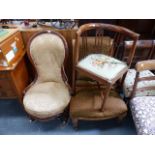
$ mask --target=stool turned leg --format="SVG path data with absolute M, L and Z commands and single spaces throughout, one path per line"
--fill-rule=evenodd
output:
M 78 127 L 78 119 L 76 118 L 72 118 L 72 123 L 74 128 L 77 129 Z
M 29 122 L 30 120 L 30 123 L 35 121 L 36 120 L 32 117 L 28 117 L 30 118 Z
M 124 113 L 119 116 L 118 116 L 117 120 L 118 118 L 118 123 L 121 123 L 126 116 L 127 115 L 127 111 L 126 113 Z
M 62 116 L 63 118 L 63 124 L 66 125 L 68 123 L 69 119 L 69 105 L 65 110 Z

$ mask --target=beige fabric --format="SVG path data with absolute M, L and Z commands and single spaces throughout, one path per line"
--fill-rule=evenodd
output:
M 62 113 L 67 106 L 70 100 L 70 96 L 68 90 L 68 89 L 65 85 L 61 83 L 51 82 L 47 82 L 45 83 L 41 83 L 33 85 L 28 91 L 24 97 L 23 103 L 26 111 L 30 114 L 36 117 L 43 119 L 45 118 L 54 116 L 58 114 Z
M 32 42 L 30 48 L 30 53 L 35 64 L 39 75 L 38 80 L 38 81 L 43 82 L 48 82 L 53 81 L 58 82 L 62 82 L 61 73 L 61 68 L 65 55 L 65 50 L 64 45 L 62 41 L 58 36 L 49 34 L 44 34 L 37 36 Z
M 46 33 L 47 34 L 42 34 L 33 39 L 30 46 L 30 54 L 34 63 L 38 73 L 38 77 L 36 83 L 30 87 L 26 93 L 23 100 L 23 104 L 25 108 L 26 111 L 31 115 L 41 119 L 45 119 L 59 114 L 62 113 L 69 103 L 70 99 L 70 96 L 69 91 L 62 78 L 61 71 L 61 67 L 62 67 L 65 56 L 65 49 L 64 44 L 60 37 L 54 34 Z
M 71 100 L 70 107 L 70 113 L 71 117 L 82 118 L 103 118 L 103 119 L 116 117 L 116 116 L 124 113 L 127 112 L 127 107 L 123 100 L 119 98 L 117 93 L 115 92 L 111 92 L 110 96 L 107 100 L 104 106 L 104 111 L 102 112 L 100 111 L 102 100 L 100 94 L 101 93 L 97 90 L 96 89 L 92 90 L 86 89 L 88 90 L 83 90 L 78 92 Z

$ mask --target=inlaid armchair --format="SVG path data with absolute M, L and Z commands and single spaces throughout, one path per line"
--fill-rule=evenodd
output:
M 70 116 L 72 120 L 74 126 L 77 126 L 79 120 L 102 120 L 116 117 L 123 118 L 126 114 L 127 108 L 124 102 L 115 88 L 120 88 L 123 80 L 123 75 L 125 75 L 128 69 L 131 64 L 134 54 L 136 46 L 136 42 L 139 36 L 138 34 L 131 31 L 123 27 L 118 26 L 114 25 L 97 23 L 92 23 L 83 25 L 78 29 L 76 37 L 73 55 L 73 62 L 72 89 L 75 96 L 71 99 L 70 110 Z M 121 62 L 122 58 L 124 49 L 124 41 L 129 39 L 133 40 L 133 44 L 128 57 L 127 62 Z
M 132 93 L 135 80 L 136 76 L 136 69 L 133 68 L 134 67 L 136 62 L 149 59 L 153 59 L 155 55 L 154 56 L 155 50 L 155 40 L 138 40 L 136 44 L 136 50 L 134 58 L 132 64 L 132 68 L 130 69 L 129 69 L 123 84 L 123 91 L 126 99 L 130 98 Z M 155 91 L 153 90 L 149 90 L 145 89 L 141 90 L 140 89 L 136 91 L 136 96 L 140 96 L 155 95 Z M 150 80 L 152 81 L 143 81 L 139 82 L 138 87 L 140 88 L 152 86 L 152 85 L 155 86 L 155 80 Z M 155 74 L 149 70 L 143 70 L 139 73 L 139 77 L 146 77 L 155 76 Z M 130 46 L 134 43 L 131 41 L 127 41 L 126 43 L 125 41 L 125 45 L 126 53 L 124 55 L 124 58 L 125 60 L 127 56 L 125 56 L 129 51 L 128 50 L 133 46 Z
M 44 31 L 36 34 L 30 39 L 27 50 L 28 55 L 31 62 L 35 71 L 35 79 L 25 91 L 25 93 L 23 101 L 23 105 L 25 110 L 31 118 L 35 119 L 44 120 L 52 118 L 59 115 L 63 113 L 68 106 L 70 101 L 69 85 L 68 85 L 67 81 L 67 77 L 65 73 L 64 66 L 67 60 L 68 50 L 67 44 L 64 38 L 60 34 L 53 31 Z
M 109 24 L 95 23 L 91 23 L 89 24 L 85 24 L 81 26 L 78 30 L 76 34 L 76 39 L 73 43 L 73 66 L 72 83 L 72 87 L 73 93 L 75 93 L 78 86 L 80 87 L 84 85 L 79 84 L 77 83 L 81 83 L 80 79 L 86 79 L 86 81 L 90 80 L 91 82 L 95 80 L 86 73 L 79 71 L 79 67 L 80 69 L 81 71 L 81 66 L 80 68 L 79 65 L 86 57 L 86 62 L 89 58 L 96 57 L 93 59 L 97 59 L 95 58 L 100 56 L 98 55 L 102 53 L 102 57 L 110 56 L 114 58 L 116 58 L 120 60 L 123 60 L 123 58 L 125 50 L 125 41 L 129 40 L 133 40 L 131 45 L 127 56 L 126 63 L 130 69 L 130 67 L 134 56 L 135 55 L 136 43 L 140 35 L 126 28 L 119 26 Z M 83 65 L 82 70 L 84 67 Z
M 145 77 L 139 77 L 139 74 L 143 71 L 147 70 L 151 70 L 151 71 L 155 70 L 155 60 L 149 60 L 145 61 L 142 61 L 137 63 L 136 66 L 136 76 L 133 89 L 131 96 L 131 99 L 129 104 L 131 109 L 131 111 L 133 118 L 137 131 L 138 134 L 151 135 L 155 135 L 155 93 L 144 94 L 140 96 L 136 96 L 136 93 L 139 91 L 150 91 L 155 92 L 155 87 L 152 83 L 151 85 L 151 81 L 155 81 L 155 76 L 153 75 L 152 77 L 152 75 Z M 145 87 L 139 87 L 139 86 L 141 82 L 146 82 L 146 83 L 150 82 L 150 85 Z

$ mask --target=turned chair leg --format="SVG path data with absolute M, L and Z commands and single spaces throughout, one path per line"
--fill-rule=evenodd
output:
M 121 123 L 126 116 L 128 114 L 126 113 L 123 114 L 117 117 L 118 123 Z
M 78 127 L 78 119 L 76 118 L 72 118 L 72 123 L 74 128 L 77 129 Z
M 77 74 L 76 76 L 77 73 L 75 69 L 74 68 L 72 75 L 72 95 L 75 95 L 76 91 L 76 78 Z
M 69 119 L 69 105 L 64 111 L 62 115 L 60 116 L 60 120 L 61 120 L 63 125 L 66 125 L 68 123 Z
M 28 117 L 30 118 L 29 122 L 30 120 L 30 123 L 35 121 L 36 120 L 32 117 Z

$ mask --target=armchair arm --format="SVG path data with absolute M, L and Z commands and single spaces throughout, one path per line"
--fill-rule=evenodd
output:
M 135 67 L 138 72 L 140 71 L 147 70 L 155 70 L 155 60 L 144 60 L 146 61 L 141 61 L 136 64 L 136 67 Z
M 155 76 L 143 77 L 139 77 L 140 71 L 147 70 L 155 70 L 155 60 L 144 60 L 146 61 L 141 61 L 137 63 L 135 68 L 136 68 L 137 73 L 136 74 L 135 80 L 132 93 L 131 96 L 132 97 L 134 97 L 136 92 L 136 90 L 154 90 L 155 88 L 154 86 L 150 86 L 142 88 L 137 88 L 137 86 L 138 82 L 142 81 L 146 81 L 155 80 Z
M 155 70 L 155 60 L 147 60 L 143 61 L 139 61 L 136 65 L 136 70 L 139 72 L 145 70 Z

